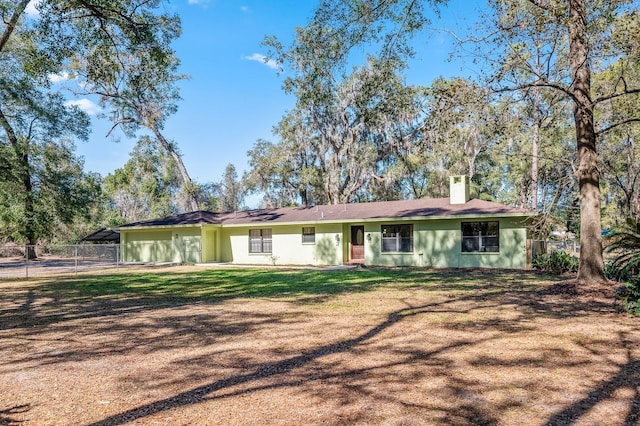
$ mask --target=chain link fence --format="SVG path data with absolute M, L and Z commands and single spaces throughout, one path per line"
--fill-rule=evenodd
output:
M 75 274 L 79 272 L 113 268 L 118 269 L 122 264 L 122 254 L 119 244 L 42 245 L 31 246 L 15 245 L 0 245 L 0 279 L 17 279 L 59 274 Z M 577 241 L 559 241 L 531 240 L 531 259 L 537 255 L 563 250 L 574 256 L 579 256 L 580 247 Z M 162 252 L 166 247 L 155 244 L 145 248 L 154 250 L 154 258 L 157 263 L 159 257 L 158 252 Z M 191 259 L 187 254 L 192 252 L 185 249 L 185 253 L 181 253 L 182 262 L 190 261 L 197 263 L 199 259 Z M 30 260 L 26 254 L 32 252 L 37 256 Z M 167 262 L 176 262 L 176 260 L 167 258 Z
M 121 264 L 120 244 L 81 244 L 79 245 L 48 245 L 44 246 L 38 245 L 34 246 L 22 245 L 0 245 L 0 279 L 7 278 L 26 278 L 57 274 L 76 274 L 83 271 L 114 268 L 119 268 Z M 28 253 L 35 254 L 35 258 L 29 258 Z

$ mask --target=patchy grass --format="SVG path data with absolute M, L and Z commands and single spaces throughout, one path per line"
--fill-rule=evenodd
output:
M 218 269 L 184 267 L 84 275 L 77 278 L 52 278 L 0 284 L 0 424 L 40 425 L 51 424 L 117 425 L 122 424 L 455 424 L 523 424 L 532 425 L 589 424 L 632 425 L 640 422 L 640 322 L 613 312 L 611 301 L 594 294 L 570 297 L 547 290 L 558 286 L 559 279 L 526 272 L 483 270 L 360 269 L 350 270 Z
M 392 286 L 396 288 L 438 286 L 438 290 L 465 291 L 477 287 L 479 277 L 498 286 L 501 277 L 508 277 L 513 281 L 514 274 L 495 270 L 482 272 L 470 270 L 463 273 L 453 270 L 435 271 L 406 268 L 398 269 L 376 268 L 333 270 L 267 269 L 256 268 L 196 270 L 183 268 L 176 271 L 169 269 L 163 272 L 115 273 L 52 281 L 42 279 L 38 287 L 44 292 L 54 292 L 69 297 L 101 297 L 105 296 L 122 298 L 141 297 L 158 297 L 179 300 L 184 299 L 211 300 L 241 297 L 296 297 L 310 295 L 331 295 L 347 292 L 370 291 L 383 286 Z M 526 276 L 516 281 L 525 286 L 535 276 Z

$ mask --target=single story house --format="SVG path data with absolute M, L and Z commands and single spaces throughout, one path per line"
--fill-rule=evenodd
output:
M 194 263 L 225 262 L 239 264 L 331 265 L 347 263 L 362 263 L 368 265 L 393 266 L 523 268 L 528 268 L 527 223 L 531 212 L 497 203 L 469 198 L 469 179 L 465 176 L 452 176 L 450 180 L 450 197 L 445 198 L 265 209 L 219 213 L 199 211 L 132 223 L 119 227 L 123 262 L 161 262 Z

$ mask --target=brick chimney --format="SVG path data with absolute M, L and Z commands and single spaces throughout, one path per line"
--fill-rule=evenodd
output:
M 450 176 L 450 204 L 465 204 L 470 198 L 470 184 L 469 177 L 465 175 L 460 175 L 456 176 Z

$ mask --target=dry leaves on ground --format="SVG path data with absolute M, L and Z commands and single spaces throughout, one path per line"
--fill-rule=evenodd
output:
M 209 424 L 214 425 L 382 424 L 393 425 L 451 424 L 552 425 L 634 425 L 640 421 L 640 333 L 637 320 L 615 313 L 601 291 L 581 293 L 572 298 L 553 289 L 560 285 L 530 273 L 467 272 L 462 273 L 474 282 L 473 286 L 454 281 L 459 272 L 415 276 L 415 285 L 383 285 L 367 291 L 344 291 L 323 297 L 295 296 L 183 301 L 120 298 L 113 294 L 86 299 L 74 294 L 42 291 L 42 282 L 0 284 L 0 424 L 31 425 Z

